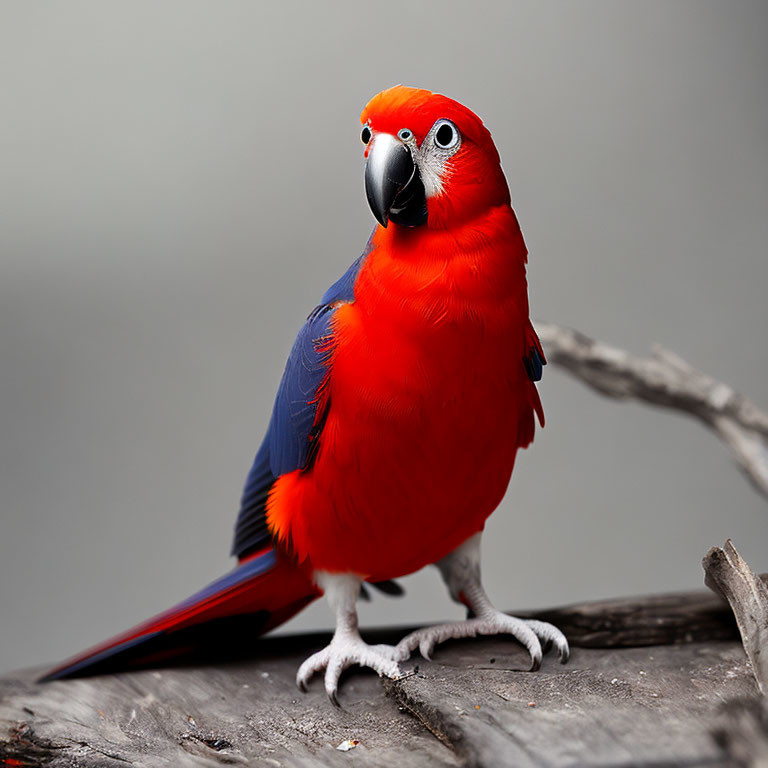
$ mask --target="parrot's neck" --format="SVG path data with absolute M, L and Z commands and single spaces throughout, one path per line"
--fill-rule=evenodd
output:
M 359 275 L 355 290 L 356 300 L 364 311 L 379 311 L 386 306 L 405 323 L 418 323 L 420 318 L 432 324 L 455 320 L 472 320 L 484 324 L 499 312 L 509 312 L 512 304 L 516 309 L 515 314 L 527 319 L 528 311 L 525 269 L 527 252 L 515 214 L 508 205 L 496 206 L 460 225 L 442 229 L 412 228 L 391 225 L 386 229 L 379 227 L 373 237 L 372 248 Z
M 418 255 L 419 259 L 433 257 L 443 260 L 464 255 L 469 251 L 479 250 L 483 247 L 493 248 L 505 245 L 521 251 L 524 259 L 527 253 L 515 213 L 509 205 L 504 204 L 488 208 L 474 217 L 444 226 L 433 228 L 428 225 L 417 227 L 405 227 L 394 224 L 386 228 L 378 227 L 374 237 L 374 243 L 406 258 Z

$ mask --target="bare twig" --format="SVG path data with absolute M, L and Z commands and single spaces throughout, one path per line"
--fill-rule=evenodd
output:
M 728 539 L 723 548 L 713 547 L 707 554 L 702 563 L 705 570 L 705 582 L 710 589 L 723 596 L 729 603 L 735 616 L 745 650 L 762 693 L 768 693 L 768 588 L 753 572 Z
M 675 354 L 660 347 L 654 348 L 652 356 L 643 358 L 633 356 L 625 351 L 592 339 L 574 330 L 550 324 L 538 324 L 537 329 L 549 361 L 564 368 L 577 378 L 606 396 L 622 399 L 635 399 L 648 403 L 677 410 L 694 416 L 713 430 L 730 447 L 736 462 L 752 483 L 764 496 L 768 497 L 768 415 L 747 398 L 736 392 L 729 386 L 699 371 Z

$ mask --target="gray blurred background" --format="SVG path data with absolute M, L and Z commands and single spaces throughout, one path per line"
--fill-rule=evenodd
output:
M 537 319 L 567 324 L 640 354 L 658 341 L 768 407 L 768 260 L 768 6 L 763 2 L 410 2 L 290 3 L 166 1 L 35 2 L 0 2 L 0 670 L 57 660 L 166 608 L 231 567 L 228 552 L 241 486 L 262 436 L 291 339 L 326 287 L 358 256 L 373 224 L 363 195 L 358 113 L 372 94 L 399 81 L 445 92 L 482 114 L 499 147 L 529 248 L 532 308 Z M 604 401 L 550 366 L 540 387 L 549 425 L 521 456 L 507 498 L 487 525 L 485 570 L 490 593 L 504 608 L 544 606 L 616 595 L 694 588 L 702 583 L 700 558 L 729 535 L 754 567 L 768 571 L 768 507 L 735 470 L 725 449 L 696 423 L 661 411 Z M 406 600 L 378 599 L 360 610 L 363 625 L 428 621 L 459 615 L 431 569 L 406 579 Z M 318 602 L 287 628 L 329 627 L 330 612 Z

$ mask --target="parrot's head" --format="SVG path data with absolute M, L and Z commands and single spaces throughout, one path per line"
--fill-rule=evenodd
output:
M 375 219 L 385 228 L 390 221 L 405 227 L 447 228 L 463 223 L 498 205 L 510 204 L 509 190 L 501 168 L 499 156 L 490 134 L 478 116 L 457 101 L 429 91 L 399 85 L 377 94 L 366 106 L 361 115 L 362 129 L 361 138 L 365 146 L 365 186 L 368 201 Z

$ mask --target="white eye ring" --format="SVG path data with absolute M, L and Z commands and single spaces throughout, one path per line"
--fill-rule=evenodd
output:
M 406 141 L 410 140 L 413 136 L 413 132 L 409 129 L 403 128 L 398 131 L 398 138 L 402 140 L 402 141 Z
M 433 128 L 433 141 L 438 148 L 445 150 L 454 148 L 458 143 L 460 139 L 460 135 L 458 129 L 450 120 L 443 119 L 436 122 Z

